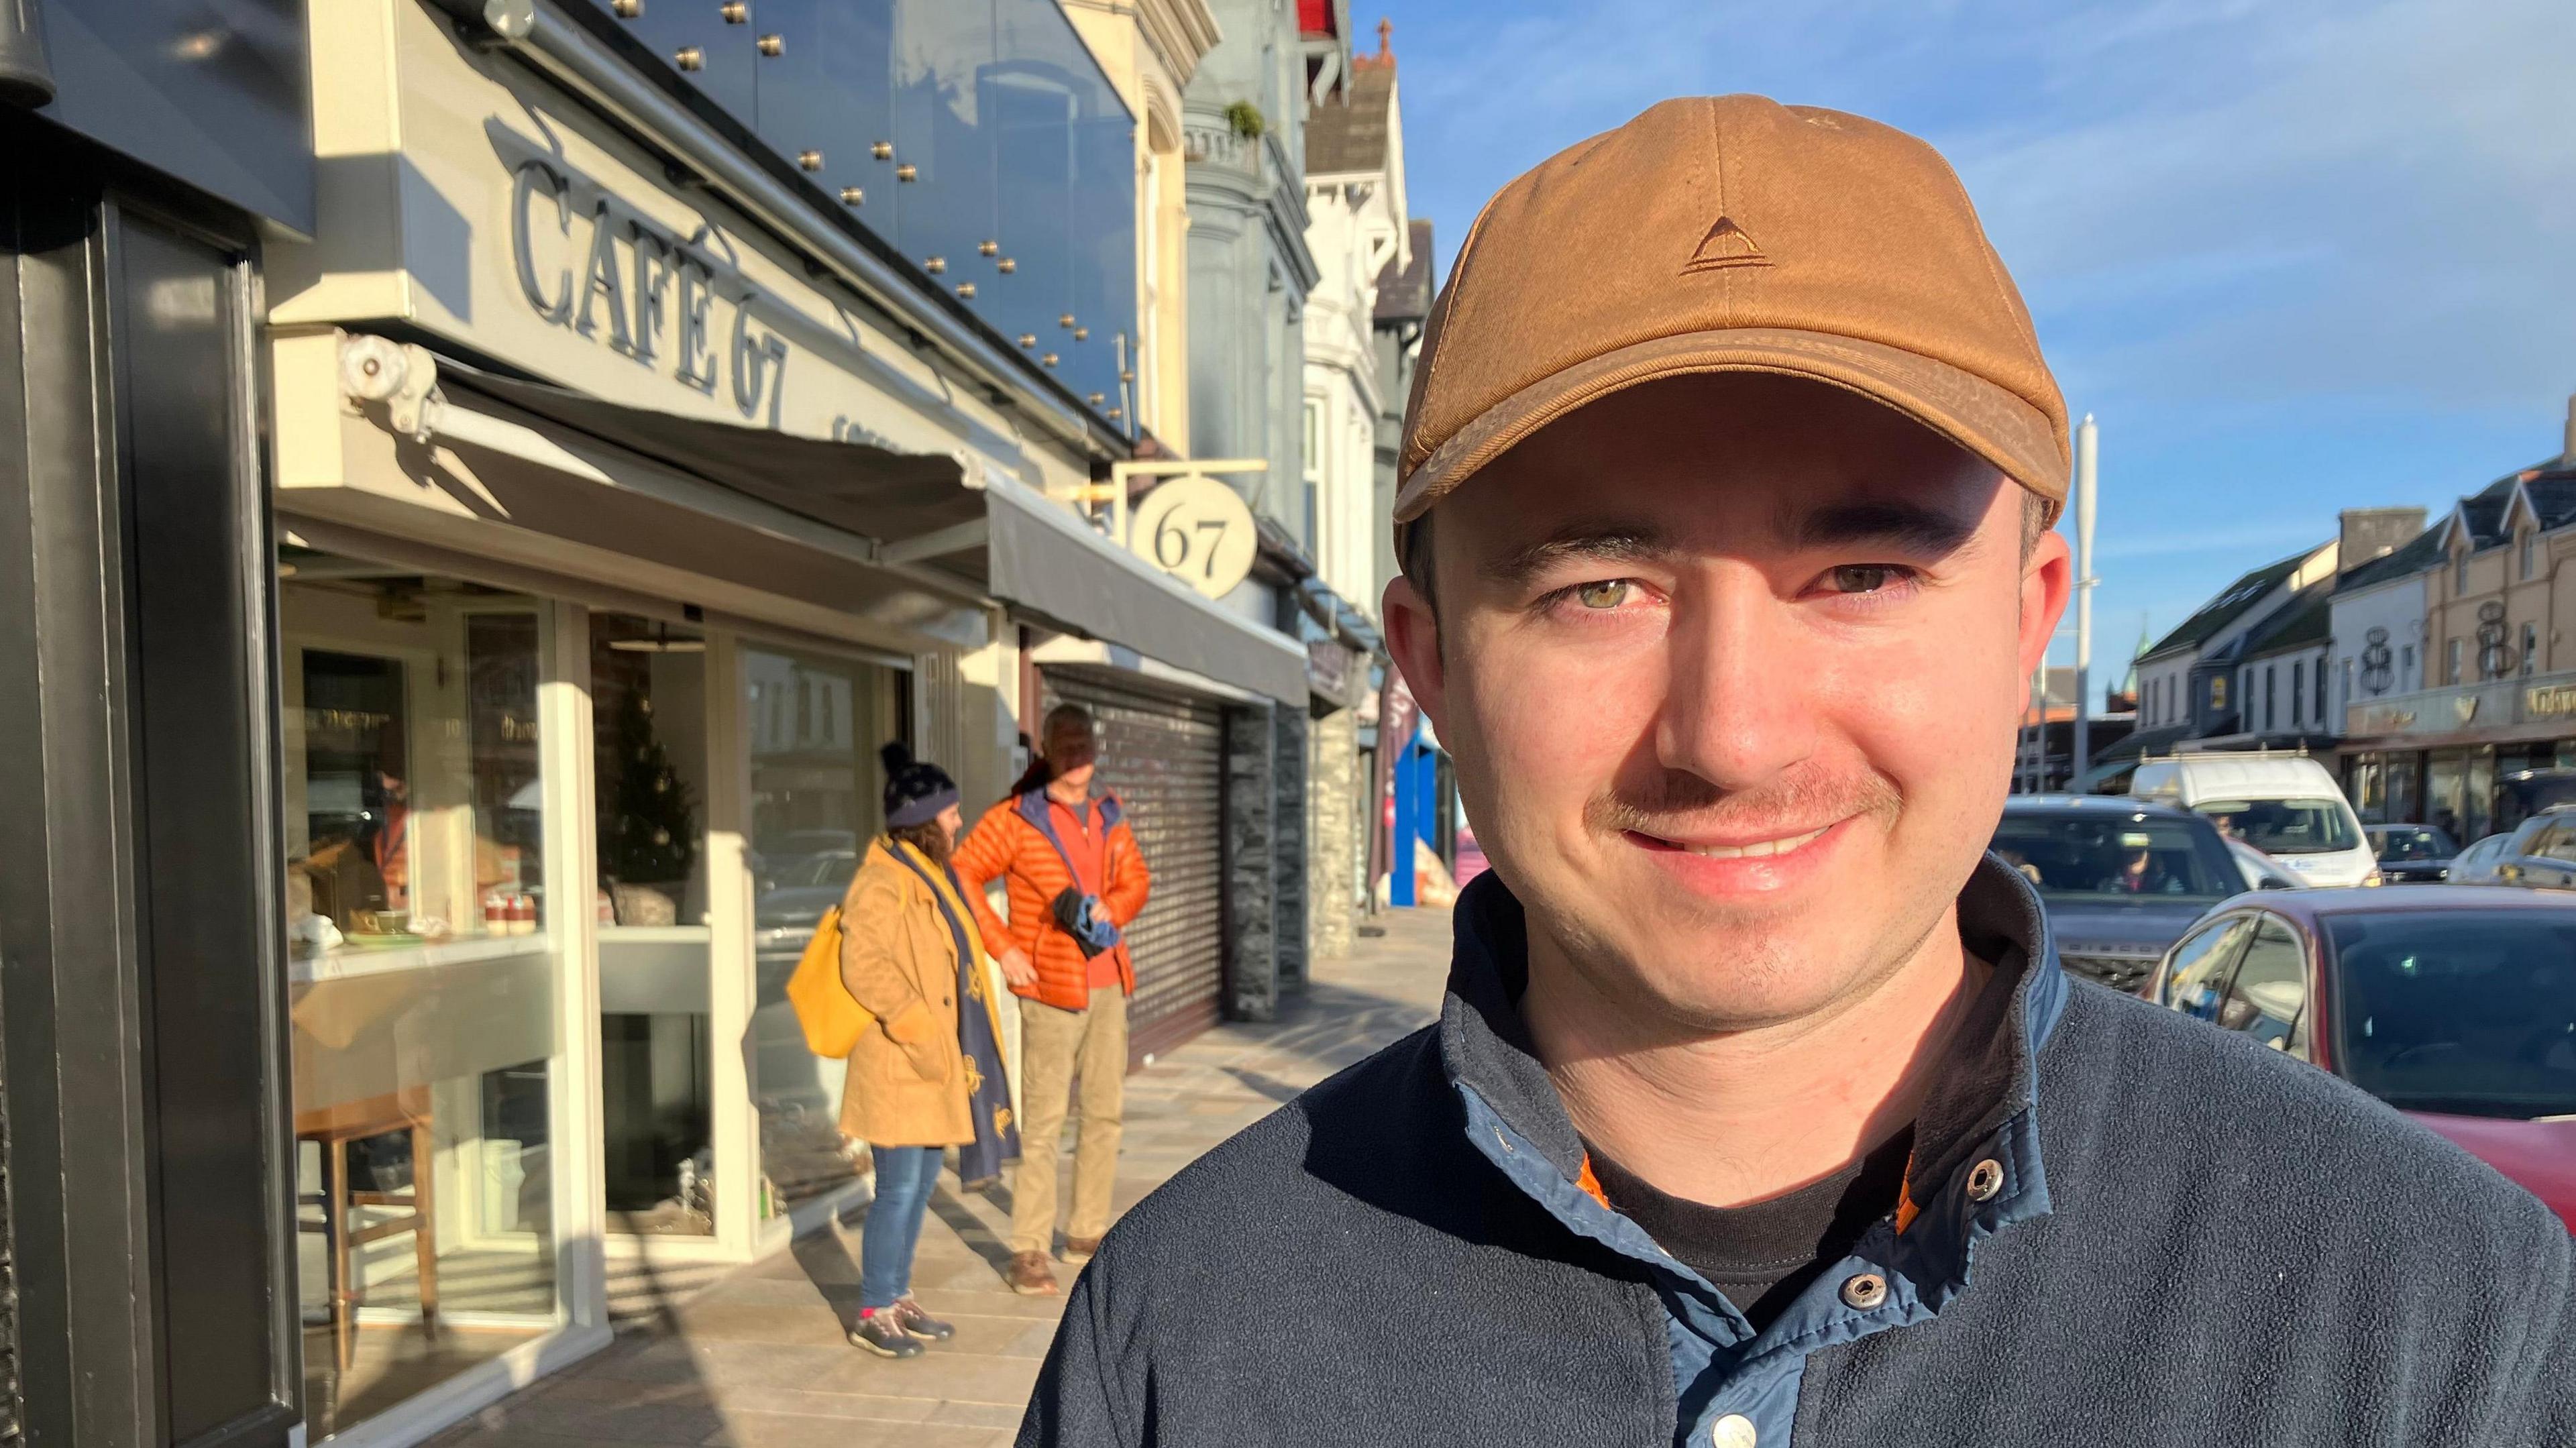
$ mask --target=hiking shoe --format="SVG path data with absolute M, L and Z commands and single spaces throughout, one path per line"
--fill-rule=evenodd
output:
M 889 1358 L 905 1359 L 919 1356 L 926 1352 L 922 1342 L 906 1331 L 899 1309 L 890 1307 L 863 1312 L 858 1325 L 847 1332 L 847 1339 L 852 1345 Z
M 1014 1292 L 1023 1295 L 1055 1295 L 1060 1289 L 1046 1255 L 1040 1252 L 1018 1252 L 1012 1257 L 1008 1272 L 1009 1284 Z
M 1063 1256 L 1069 1261 L 1085 1261 L 1096 1255 L 1101 1241 L 1098 1237 L 1067 1237 Z
M 892 1309 L 901 1327 L 915 1337 L 942 1342 L 955 1338 L 955 1329 L 952 1324 L 932 1318 L 911 1295 L 898 1298 Z

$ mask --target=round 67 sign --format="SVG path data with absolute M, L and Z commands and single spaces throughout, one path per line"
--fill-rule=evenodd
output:
M 1230 486 L 1214 478 L 1184 476 L 1159 484 L 1136 506 L 1131 517 L 1129 543 L 1132 552 L 1208 597 L 1217 598 L 1229 593 L 1247 577 L 1257 552 L 1256 524 L 1248 505 Z

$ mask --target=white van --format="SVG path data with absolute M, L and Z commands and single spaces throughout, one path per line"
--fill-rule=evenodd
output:
M 2203 753 L 2152 758 L 2142 762 L 2131 777 L 2130 796 L 2178 806 L 2212 819 L 2224 833 L 2272 856 L 2308 886 L 2377 885 L 2376 860 L 2356 816 L 2330 772 L 2319 761 L 2298 752 L 2251 751 Z

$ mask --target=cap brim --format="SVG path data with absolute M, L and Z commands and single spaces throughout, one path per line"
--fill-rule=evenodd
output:
M 1489 409 L 1442 443 L 1405 480 L 1394 505 L 1393 520 L 1400 528 L 1505 451 L 1550 423 L 1602 397 L 1654 380 L 1695 373 L 1756 372 L 1801 377 L 1850 390 L 1895 408 L 1993 465 L 2012 480 L 2056 506 L 2067 498 L 2070 461 L 2064 437 L 2041 409 L 2018 395 L 1956 367 L 1925 356 L 1861 339 L 1792 329 L 1725 329 L 1660 338 L 1613 351 L 1535 382 Z

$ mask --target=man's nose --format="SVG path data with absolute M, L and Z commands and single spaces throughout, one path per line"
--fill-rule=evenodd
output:
M 1698 590 L 1676 609 L 1670 635 L 1669 679 L 1655 734 L 1660 762 L 1730 791 L 1760 787 L 1813 754 L 1819 729 L 1820 686 L 1828 664 L 1795 618 L 1793 606 L 1776 598 L 1764 578 L 1748 569 Z

